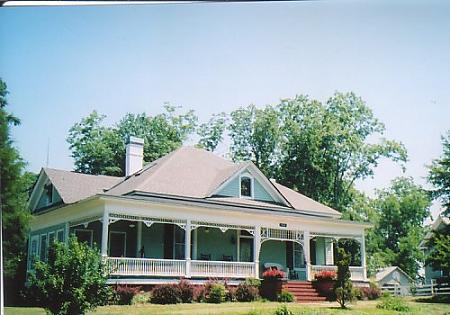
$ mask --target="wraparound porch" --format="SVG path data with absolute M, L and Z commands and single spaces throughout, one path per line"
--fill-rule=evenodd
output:
M 109 264 L 112 276 L 116 278 L 126 277 L 209 278 L 218 278 L 241 279 L 251 277 L 260 277 L 265 264 L 279 264 L 289 278 L 311 280 L 317 271 L 335 269 L 333 251 L 336 240 L 352 238 L 361 243 L 359 255 L 360 266 L 351 266 L 352 279 L 356 281 L 366 281 L 364 246 L 364 235 L 336 235 L 315 233 L 305 229 L 301 230 L 282 228 L 276 228 L 258 225 L 235 225 L 206 221 L 180 220 L 168 218 L 153 218 L 105 212 L 102 218 L 93 218 L 71 223 L 71 232 L 101 245 L 101 252 Z

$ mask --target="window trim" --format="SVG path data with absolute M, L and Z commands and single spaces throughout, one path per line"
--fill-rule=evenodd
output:
M 306 267 L 305 260 L 305 256 L 304 249 L 302 245 L 296 242 L 293 242 L 292 251 L 293 265 L 293 269 L 296 270 L 304 270 Z M 303 258 L 303 262 L 301 261 L 299 261 L 303 264 L 303 268 L 300 263 L 300 267 L 296 267 L 296 263 L 295 254 L 296 251 L 301 253 L 300 259 Z M 295 248 L 297 244 L 299 246 L 299 250 L 296 250 Z
M 55 237 L 56 241 L 61 242 L 63 242 L 64 244 L 65 240 L 65 236 L 64 229 L 62 228 L 55 231 L 56 239 Z M 58 235 L 61 231 L 62 233 L 62 240 L 60 241 L 58 237 Z
M 42 261 L 47 261 L 48 253 L 49 242 L 48 233 L 43 233 L 39 235 L 39 259 Z M 42 249 L 41 245 L 43 244 L 42 240 L 44 236 L 45 238 L 45 245 L 43 258 L 41 257 L 42 255 Z
M 250 199 L 254 199 L 254 177 L 247 173 L 243 174 L 242 173 L 239 177 L 239 198 Z M 246 178 L 250 179 L 250 186 L 251 184 L 250 191 L 250 196 L 248 196 L 242 195 L 242 179 L 243 179 Z

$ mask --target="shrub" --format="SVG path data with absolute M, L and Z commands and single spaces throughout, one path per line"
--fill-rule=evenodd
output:
M 285 273 L 283 271 L 276 269 L 269 269 L 265 271 L 264 271 L 262 275 L 262 277 L 266 280 L 270 280 L 281 279 L 285 277 Z
M 338 268 L 336 282 L 335 287 L 336 301 L 340 304 L 341 308 L 345 308 L 347 302 L 350 302 L 355 299 L 355 295 L 357 292 L 353 287 L 352 283 L 350 279 L 351 275 L 349 268 L 350 260 L 350 255 L 342 248 L 338 248 L 337 255 L 337 259 L 336 263 Z
M 155 304 L 174 304 L 181 303 L 181 293 L 179 288 L 178 285 L 174 284 L 163 284 L 155 287 L 152 291 L 152 293 L 151 302 Z
M 288 309 L 286 305 L 284 305 L 280 307 L 275 311 L 274 315 L 293 315 L 293 312 Z
M 381 295 L 381 290 L 377 287 L 361 287 L 360 289 L 359 287 L 360 293 L 360 298 L 363 299 L 373 300 L 378 299 Z
M 135 295 L 137 295 L 140 291 L 141 287 L 122 285 L 117 285 L 115 288 L 115 299 L 118 305 L 131 305 L 131 303 Z
M 402 312 L 408 312 L 410 308 L 409 307 L 402 298 L 390 296 L 388 297 L 383 297 L 381 302 L 377 304 L 376 308 L 382 309 L 395 311 Z
M 49 250 L 47 262 L 38 261 L 35 265 L 35 271 L 31 273 L 29 278 L 30 286 L 29 291 L 36 300 L 36 304 L 46 309 L 46 311 L 52 314 L 85 314 L 88 310 L 92 310 L 96 307 L 107 303 L 112 294 L 112 290 L 106 283 L 108 277 L 107 268 L 102 260 L 98 251 L 91 248 L 85 244 L 77 241 L 76 237 L 71 237 L 67 244 L 57 242 L 52 244 Z
M 256 278 L 246 278 L 244 282 L 247 286 L 248 285 L 256 287 L 260 287 L 261 283 L 261 280 Z
M 236 302 L 237 300 L 236 294 L 237 288 L 235 287 L 227 286 L 226 288 L 226 292 L 225 301 L 230 302 Z
M 336 272 L 334 271 L 324 270 L 315 274 L 314 278 L 318 281 L 335 280 L 336 278 Z
M 293 302 L 294 300 L 294 298 L 293 294 L 287 291 L 284 290 L 278 295 L 277 300 L 280 302 Z
M 194 295 L 194 287 L 186 280 L 182 279 L 178 284 L 178 287 L 180 295 L 180 299 L 182 303 L 190 303 L 193 301 Z
M 237 301 L 242 302 L 248 302 L 255 301 L 259 296 L 259 288 L 256 286 L 251 285 L 244 283 L 240 283 L 236 289 L 236 297 Z
M 149 292 L 141 292 L 137 294 L 136 294 L 133 298 L 131 302 L 132 305 L 140 304 L 144 304 L 150 302 L 150 300 L 151 296 Z
M 217 303 L 215 304 L 222 303 L 225 299 L 226 293 L 224 285 L 219 283 L 214 283 L 210 288 L 209 294 L 206 297 L 206 302 L 211 303 Z

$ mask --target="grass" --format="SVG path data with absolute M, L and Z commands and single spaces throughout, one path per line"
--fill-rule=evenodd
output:
M 284 303 L 268 302 L 253 302 L 249 303 L 233 303 L 211 304 L 198 304 L 158 305 L 148 304 L 128 306 L 110 306 L 100 307 L 89 315 L 148 315 L 183 314 L 203 314 L 226 315 L 236 314 L 247 315 L 259 315 L 274 314 L 275 310 L 280 307 Z M 405 313 L 379 309 L 375 308 L 378 301 L 361 301 L 344 310 L 340 309 L 337 303 L 320 303 L 308 304 L 290 303 L 286 304 L 291 311 L 296 315 L 338 315 L 342 314 L 351 315 L 397 315 Z M 418 315 L 422 314 L 435 315 L 450 315 L 450 304 L 428 303 L 419 303 L 413 299 L 409 298 L 407 302 L 410 307 L 408 314 Z M 37 308 L 6 308 L 5 315 L 45 315 L 45 310 Z

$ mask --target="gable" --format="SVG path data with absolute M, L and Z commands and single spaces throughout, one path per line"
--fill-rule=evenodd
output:
M 267 187 L 267 183 L 263 183 L 259 175 L 254 172 L 250 167 L 247 167 L 235 174 L 218 189 L 214 194 L 216 196 L 220 196 L 241 198 L 240 185 L 242 177 L 247 177 L 251 178 L 252 188 L 252 197 L 251 199 L 275 203 L 280 203 L 280 199 L 275 197 L 275 192 L 269 193 L 270 187 Z
M 33 189 L 32 193 L 29 200 L 29 207 L 32 213 L 41 211 L 50 207 L 64 203 L 59 193 L 43 169 L 40 174 Z

